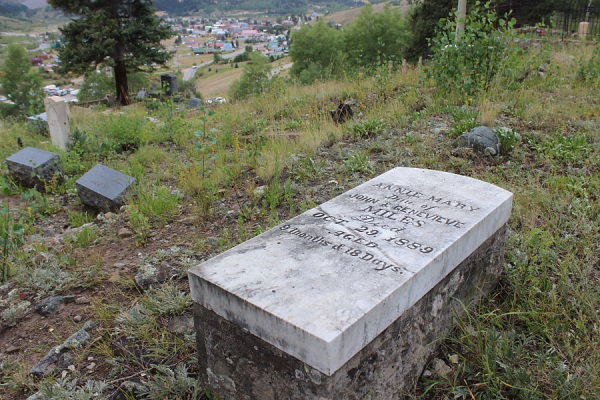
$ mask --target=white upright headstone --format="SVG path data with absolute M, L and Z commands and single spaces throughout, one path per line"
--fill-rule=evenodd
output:
M 56 96 L 46 97 L 44 103 L 47 115 L 48 123 L 51 139 L 53 144 L 66 151 L 70 138 L 70 126 L 67 105 L 63 98 Z

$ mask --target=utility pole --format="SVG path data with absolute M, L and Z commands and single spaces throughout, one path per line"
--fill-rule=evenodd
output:
M 464 33 L 465 26 L 466 12 L 467 4 L 467 0 L 458 0 L 457 16 L 456 37 L 456 41 L 460 41 L 463 31 Z

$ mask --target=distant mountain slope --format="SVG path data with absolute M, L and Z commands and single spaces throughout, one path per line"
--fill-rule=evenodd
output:
M 35 9 L 44 8 L 48 6 L 48 4 L 46 0 L 25 0 L 20 2 L 22 3 L 22 4 L 31 9 Z
M 336 6 L 341 6 L 350 7 L 364 4 L 362 0 L 155 0 L 154 5 L 157 10 L 166 11 L 171 15 L 180 15 L 201 10 L 205 12 L 211 12 L 217 9 L 221 11 L 236 10 L 252 10 L 283 14 L 292 14 L 307 13 L 309 5 Z

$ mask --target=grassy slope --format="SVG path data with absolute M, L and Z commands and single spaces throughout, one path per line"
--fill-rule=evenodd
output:
M 166 260 L 184 276 L 187 268 L 257 234 L 263 230 L 396 166 L 428 168 L 463 174 L 501 186 L 515 194 L 503 277 L 497 290 L 484 304 L 460 321 L 452 336 L 443 341 L 437 356 L 453 367 L 451 375 L 431 374 L 412 395 L 430 399 L 475 398 L 594 398 L 600 395 L 599 309 L 600 305 L 599 223 L 600 151 L 598 87 L 576 80 L 579 60 L 590 58 L 590 48 L 562 46 L 529 50 L 524 66 L 550 61 L 545 77 L 531 76 L 514 89 L 498 84 L 484 97 L 475 99 L 468 108 L 453 103 L 451 93 L 438 93 L 434 88 L 420 84 L 421 70 L 411 69 L 393 75 L 388 81 L 366 78 L 351 81 L 319 83 L 311 87 L 284 86 L 255 100 L 217 106 L 215 115 L 185 117 L 167 104 L 153 111 L 133 107 L 120 113 L 73 112 L 72 126 L 90 135 L 81 152 L 60 152 L 67 179 L 56 193 L 20 202 L 21 189 L 11 185 L 3 169 L 0 185 L 13 195 L 0 197 L 2 202 L 24 210 L 21 218 L 29 234 L 39 232 L 45 224 L 76 226 L 86 220 L 74 190 L 74 181 L 98 161 L 138 178 L 138 196 L 129 207 L 97 230 L 79 234 L 51 248 L 39 242 L 34 253 L 14 249 L 15 262 L 28 268 L 13 269 L 12 285 L 30 302 L 45 293 L 40 289 L 33 290 L 36 271 L 43 267 L 30 261 L 40 250 L 66 258 L 62 270 L 80 278 L 72 282 L 55 276 L 43 285 L 60 294 L 96 289 L 105 296 L 86 311 L 98 322 L 93 346 L 80 349 L 69 377 L 110 381 L 115 387 L 125 375 L 149 383 L 162 374 L 142 364 L 135 354 L 117 355 L 111 340 L 121 335 L 152 354 L 168 354 L 169 367 L 184 361 L 194 373 L 194 339 L 175 336 L 165 327 L 172 315 L 190 312 L 186 281 L 180 280 L 142 295 L 132 287 L 131 278 L 147 259 Z M 453 148 L 453 133 L 471 114 L 495 126 L 509 126 L 521 136 L 514 149 L 506 155 L 491 159 Z M 22 350 L 9 355 L 0 379 L 10 384 L 0 387 L 0 397 L 19 398 L 24 390 L 39 387 L 25 374 L 31 361 Z M 0 157 L 16 152 L 16 137 L 21 135 L 26 145 L 52 149 L 46 138 L 31 133 L 20 123 L 0 122 Z M 356 112 L 365 115 L 343 126 L 333 125 L 327 111 L 349 97 L 358 101 Z M 139 252 L 145 258 L 115 278 L 114 265 Z M 138 151 L 116 154 L 124 140 L 141 140 Z M 38 357 L 65 338 L 67 334 L 37 344 Z M 119 238 L 114 235 L 122 226 L 132 230 L 133 238 Z M 370 136 L 357 138 L 351 133 L 364 131 L 366 125 L 374 127 Z M 5 337 L 32 318 L 30 314 L 5 333 Z M 127 311 L 134 303 L 148 308 L 146 312 Z M 265 197 L 256 196 L 254 188 L 266 184 Z M 84 367 L 91 355 L 97 367 L 92 372 Z M 183 198 L 170 194 L 173 188 L 183 191 Z M 85 274 L 93 265 L 95 276 Z M 175 244 L 179 250 L 165 254 Z

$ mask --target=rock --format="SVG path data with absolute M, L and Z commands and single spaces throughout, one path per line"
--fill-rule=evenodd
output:
M 79 296 L 75 298 L 74 303 L 78 305 L 88 304 L 92 301 L 87 297 L 85 296 Z
M 438 375 L 443 376 L 447 376 L 453 373 L 453 371 L 451 367 L 446 364 L 443 360 L 436 358 L 432 361 L 432 366 L 434 370 Z
M 455 145 L 457 147 L 471 147 L 476 152 L 486 155 L 491 155 L 496 156 L 499 152 L 499 140 L 495 132 L 491 128 L 484 126 L 479 126 L 467 133 L 460 136 Z
M 170 279 L 176 275 L 174 268 L 164 261 L 155 265 L 148 265 L 140 266 L 138 274 L 135 276 L 135 280 L 138 286 L 145 291 L 158 286 L 162 283 Z
M 20 348 L 15 346 L 8 346 L 10 347 L 6 347 L 4 351 L 5 354 L 8 354 L 16 352 L 20 350 Z
M 198 219 L 197 217 L 193 216 L 189 216 L 180 220 L 179 222 L 185 225 L 194 225 L 197 223 Z
M 78 321 L 79 323 L 82 319 L 81 315 L 76 315 L 73 317 L 73 321 L 78 323 Z
M 38 266 L 39 266 L 46 263 L 50 260 L 51 257 L 46 253 L 42 253 L 44 252 L 37 254 L 32 260 L 35 265 Z
M 124 228 L 119 229 L 117 236 L 122 239 L 131 237 L 134 233 L 129 229 L 124 227 Z
M 181 335 L 194 333 L 194 323 L 192 315 L 184 315 L 180 316 L 175 316 L 171 319 L 167 325 L 167 330 L 172 333 Z
M 53 296 L 42 301 L 42 302 L 35 306 L 35 310 L 39 315 L 45 316 L 56 313 L 61 309 L 63 304 L 73 302 L 77 296 Z
M 341 103 L 336 110 L 329 110 L 332 120 L 337 124 L 341 124 L 352 118 L 355 115 L 349 103 Z
M 93 321 L 87 321 L 80 330 L 76 332 L 72 335 L 62 344 L 54 347 L 39 361 L 29 370 L 29 374 L 30 374 L 37 378 L 42 378 L 50 374 L 50 367 L 58 361 L 62 354 L 68 352 L 69 349 L 73 349 L 79 347 L 88 340 L 89 340 L 90 336 L 88 332 L 94 327 Z M 68 358 L 64 361 L 68 364 Z
M 59 358 L 57 362 L 57 368 L 62 370 L 67 369 L 71 365 L 72 365 L 75 359 L 72 353 L 67 351 L 59 356 Z
M 263 185 L 256 188 L 253 193 L 255 197 L 260 199 L 261 198 L 263 197 L 267 187 Z

